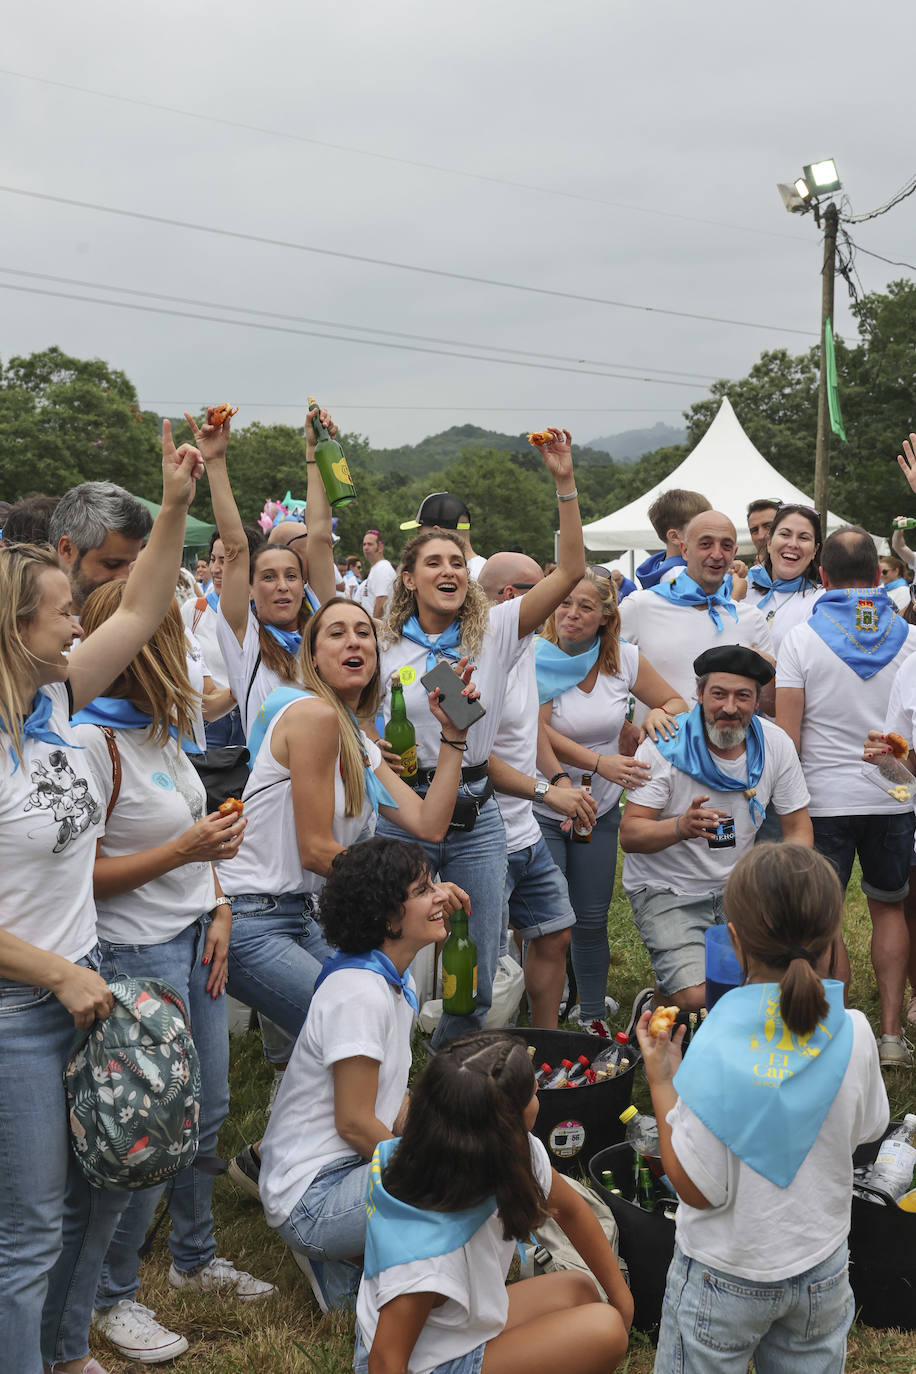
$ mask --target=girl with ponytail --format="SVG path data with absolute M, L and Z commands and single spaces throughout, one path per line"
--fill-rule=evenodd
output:
M 847 1274 L 854 1149 L 882 1136 L 890 1116 L 874 1036 L 863 1013 L 844 1009 L 843 985 L 831 977 L 842 916 L 842 890 L 832 866 L 815 850 L 793 843 L 756 845 L 738 861 L 723 892 L 728 929 L 746 981 L 719 999 L 681 1059 L 684 1028 L 651 1036 L 647 1011 L 636 1027 L 652 1095 L 665 1170 L 679 1195 L 675 1251 L 668 1277 L 655 1370 L 722 1371 L 725 1351 L 729 1368 L 743 1368 L 752 1355 L 761 1373 L 790 1367 L 816 1374 L 842 1369 L 854 1305 Z
M 481 1032 L 448 1042 L 430 1060 L 414 1088 L 402 1138 L 379 1143 L 370 1168 L 364 1272 L 357 1300 L 356 1374 L 421 1371 L 425 1374 L 530 1374 L 609 1374 L 625 1356 L 633 1300 L 600 1226 L 588 1206 L 551 1167 L 544 1147 L 530 1132 L 539 1110 L 533 1069 L 523 1041 L 502 1032 Z M 608 1295 L 606 1305 L 589 1276 L 566 1270 L 504 1286 L 515 1245 L 549 1215 L 554 1216 Z

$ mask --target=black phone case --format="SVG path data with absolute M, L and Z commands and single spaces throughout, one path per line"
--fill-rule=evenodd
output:
M 456 729 L 465 730 L 487 713 L 478 699 L 471 701 L 461 695 L 463 688 L 461 680 L 448 663 L 440 660 L 435 667 L 421 677 L 421 682 L 428 692 L 438 687 L 440 691 L 440 705 Z

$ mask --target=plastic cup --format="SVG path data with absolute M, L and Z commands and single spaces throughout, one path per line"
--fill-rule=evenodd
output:
M 706 1006 L 709 1010 L 725 992 L 743 983 L 743 972 L 732 947 L 727 926 L 723 925 L 714 925 L 705 931 L 705 943 Z

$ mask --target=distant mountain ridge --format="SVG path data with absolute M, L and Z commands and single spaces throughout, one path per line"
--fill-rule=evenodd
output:
M 622 462 L 631 462 L 656 449 L 686 442 L 687 433 L 685 428 L 678 429 L 658 421 L 653 427 L 626 431 L 618 434 L 599 437 L 589 441 L 588 447 L 608 454 L 616 460 Z
M 397 472 L 414 477 L 440 471 L 466 452 L 496 450 L 511 453 L 531 453 L 526 431 L 513 435 L 485 429 L 472 424 L 465 424 L 428 436 L 416 444 L 386 449 L 372 448 L 375 469 L 381 476 Z M 575 461 L 603 465 L 611 458 L 630 462 L 645 453 L 666 445 L 683 441 L 687 434 L 660 423 L 649 429 L 629 432 L 596 440 L 587 445 L 574 444 Z

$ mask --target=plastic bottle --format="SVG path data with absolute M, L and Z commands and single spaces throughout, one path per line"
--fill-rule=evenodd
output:
M 620 1114 L 619 1118 L 626 1128 L 626 1139 L 636 1153 L 647 1158 L 660 1159 L 660 1145 L 656 1119 L 651 1116 L 639 1113 L 635 1106 L 630 1105 Z
M 403 781 L 412 786 L 416 784 L 418 776 L 418 756 L 415 729 L 407 714 L 400 674 L 396 672 L 391 677 L 391 711 L 390 718 L 385 728 L 385 739 L 394 751 L 400 756 L 402 770 L 400 775 Z
M 543 1087 L 546 1080 L 550 1077 L 553 1072 L 552 1066 L 545 1061 L 541 1063 L 540 1067 L 536 1070 L 535 1075 L 536 1084 L 538 1088 Z
M 583 1055 L 579 1055 L 576 1062 L 568 1073 L 567 1082 L 566 1086 L 572 1087 L 583 1086 L 587 1082 L 586 1075 L 590 1070 L 590 1062 L 587 1057 Z
M 445 1012 L 458 1015 L 467 1015 L 475 1011 L 477 1006 L 477 967 L 478 957 L 476 944 L 469 935 L 467 914 L 461 907 L 449 916 L 450 932 L 443 946 L 441 955 L 443 1006 Z
M 568 1078 L 569 1071 L 573 1069 L 573 1062 L 567 1059 L 563 1059 L 559 1067 L 548 1077 L 540 1083 L 540 1088 L 557 1088 L 566 1087 Z
M 618 1031 L 612 1044 L 595 1057 L 592 1066 L 596 1071 L 601 1068 L 606 1069 L 610 1077 L 619 1070 L 619 1062 L 626 1052 L 628 1044 L 628 1038 L 625 1031 Z M 613 1066 L 613 1073 L 610 1067 Z
M 907 1113 L 902 1124 L 893 1128 L 885 1137 L 880 1146 L 874 1163 L 866 1181 L 870 1187 L 878 1189 L 895 1200 L 903 1196 L 910 1188 L 916 1164 L 916 1114 Z
M 592 827 L 583 825 L 579 821 L 574 821 L 571 836 L 573 842 L 584 844 L 590 843 L 592 839 Z M 590 772 L 582 774 L 581 789 L 590 795 L 591 789 L 592 774 Z
M 343 451 L 337 440 L 331 438 L 317 415 L 311 420 L 317 439 L 315 458 L 330 504 L 334 508 L 346 506 L 356 499 L 356 492 Z M 308 402 L 310 410 L 314 409 L 319 403 L 310 395 Z

